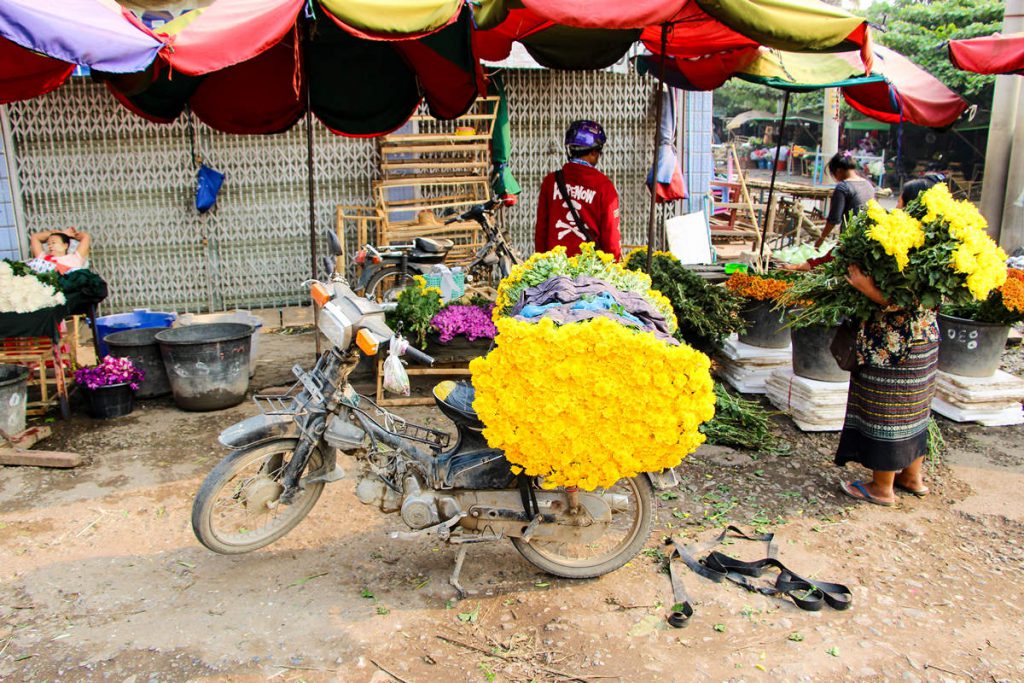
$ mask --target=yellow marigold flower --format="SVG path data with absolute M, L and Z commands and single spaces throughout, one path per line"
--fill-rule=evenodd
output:
M 872 200 L 867 212 L 873 224 L 866 232 L 867 237 L 874 240 L 880 244 L 888 255 L 892 256 L 896 260 L 898 270 L 902 273 L 909 262 L 909 250 L 924 246 L 925 240 L 925 233 L 920 222 L 900 209 L 887 212 Z
M 545 486 L 578 486 L 586 490 L 610 486 L 622 478 L 675 466 L 705 439 L 697 427 L 713 417 L 715 400 L 708 357 L 687 346 L 670 346 L 648 333 L 639 333 L 605 318 L 559 327 L 547 319 L 533 324 L 505 318 L 498 321 L 497 347 L 485 357 L 476 359 L 470 365 L 477 391 L 474 407 L 487 427 L 483 433 L 492 447 L 503 449 L 510 462 L 523 468 L 529 475 L 545 477 Z

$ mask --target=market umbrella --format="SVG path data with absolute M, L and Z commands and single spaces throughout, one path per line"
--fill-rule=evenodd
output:
M 699 58 L 714 53 L 754 51 L 761 45 L 793 50 L 826 51 L 845 44 L 851 47 L 868 47 L 868 27 L 864 19 L 816 0 L 640 0 L 624 3 L 619 0 L 594 0 L 584 3 L 574 0 L 505 0 L 493 3 L 486 23 L 478 21 L 482 30 L 475 34 L 479 56 L 493 62 L 508 57 L 513 40 L 520 42 L 537 62 L 545 66 L 564 69 L 590 69 L 606 67 L 621 59 L 638 39 L 659 55 L 663 31 L 667 34 L 665 53 L 670 60 Z
M 949 41 L 948 48 L 950 60 L 958 69 L 983 74 L 1024 75 L 1024 32 L 1004 35 L 997 33 L 993 35 L 975 38 Z
M 735 130 L 747 123 L 752 121 L 775 120 L 778 118 L 777 114 L 773 114 L 762 110 L 752 110 L 743 112 L 729 119 L 726 125 L 726 130 Z
M 274 133 L 289 129 L 308 108 L 334 133 L 356 136 L 381 135 L 402 126 L 425 98 L 432 115 L 445 119 L 463 114 L 483 90 L 482 72 L 472 51 L 470 37 L 471 11 L 437 0 L 381 15 L 386 3 L 345 4 L 327 1 L 315 6 L 312 18 L 306 15 L 307 0 L 219 0 L 205 9 L 194 10 L 157 29 L 157 35 L 174 45 L 143 75 L 107 79 L 111 90 L 126 107 L 156 122 L 174 121 L 187 107 L 201 120 L 216 129 L 232 133 Z M 422 13 L 423 6 L 448 6 L 451 12 Z M 383 33 L 391 25 L 400 26 L 407 33 Z M 335 17 L 340 8 L 363 8 Z
M 126 73 L 142 71 L 152 63 L 165 44 L 154 36 L 129 12 L 110 0 L 64 0 L 60 3 L 46 3 L 35 0 L 5 0 L 0 6 L 0 104 L 32 98 L 47 93 L 63 84 L 78 65 L 114 73 Z
M 536 61 L 553 69 L 591 69 L 607 67 L 622 58 L 639 38 L 655 56 L 662 81 L 668 64 L 697 59 L 717 62 L 731 71 L 752 61 L 761 45 L 792 50 L 823 51 L 843 46 L 862 50 L 864 64 L 871 64 L 870 34 L 864 19 L 817 0 L 637 0 L 625 4 L 619 0 L 591 0 L 585 4 L 575 0 L 500 0 L 493 5 L 486 22 L 479 22 L 481 30 L 474 34 L 477 54 L 485 60 L 500 61 L 510 54 L 512 42 L 519 41 Z M 652 254 L 656 193 L 652 193 L 648 230 L 648 268 Z M 664 107 L 661 88 L 656 96 L 656 118 L 660 121 Z M 656 139 L 652 168 L 659 168 L 661 148 Z

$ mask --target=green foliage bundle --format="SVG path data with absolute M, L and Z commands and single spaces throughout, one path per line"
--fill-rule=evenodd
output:
M 59 275 L 56 270 L 44 273 L 37 272 L 21 261 L 16 261 L 8 259 L 3 260 L 11 267 L 12 273 L 16 276 L 33 276 L 44 284 L 53 287 L 56 292 L 62 292 L 59 279 Z
M 680 326 L 674 336 L 699 350 L 710 351 L 716 348 L 732 333 L 742 331 L 744 324 L 740 314 L 744 299 L 719 286 L 714 285 L 685 267 L 671 254 L 656 251 L 652 259 L 651 285 L 670 301 Z M 647 249 L 636 249 L 627 256 L 625 264 L 628 269 L 646 273 Z
M 391 328 L 404 335 L 422 349 L 426 344 L 428 335 L 433 329 L 431 322 L 442 306 L 441 292 L 438 288 L 426 287 L 425 279 L 421 276 L 416 276 L 413 283 L 400 292 L 395 309 L 386 314 L 386 320 Z
M 708 443 L 719 445 L 749 449 L 771 454 L 787 454 L 791 446 L 773 432 L 769 413 L 759 403 L 729 393 L 721 384 L 716 382 L 714 388 L 716 399 L 715 415 L 713 419 L 701 426 L 701 431 L 706 435 Z

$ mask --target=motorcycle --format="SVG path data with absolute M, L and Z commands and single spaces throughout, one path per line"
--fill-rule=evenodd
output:
M 415 237 L 410 243 L 381 246 L 365 245 L 356 253 L 355 262 L 363 268 L 354 288 L 373 301 L 388 302 L 396 300 L 399 293 L 411 283 L 414 276 L 427 274 L 444 261 L 455 244 L 450 240 Z M 510 274 L 512 266 L 522 261 L 503 234 L 490 220 L 496 208 L 508 202 L 499 198 L 494 198 L 483 204 L 476 205 L 461 214 L 448 217 L 443 224 L 472 221 L 479 224 L 487 240 L 474 254 L 465 270 L 474 281 L 498 281 Z
M 432 537 L 459 547 L 450 584 L 464 597 L 459 575 L 469 544 L 509 540 L 527 561 L 544 571 L 563 578 L 591 578 L 614 571 L 636 556 L 648 539 L 654 519 L 654 490 L 677 485 L 672 470 L 622 479 L 612 488 L 588 492 L 571 489 L 544 489 L 535 478 L 515 473 L 503 452 L 489 447 L 482 433 L 484 426 L 473 410 L 473 387 L 467 382 L 441 382 L 432 390 L 438 409 L 454 423 L 455 434 L 412 423 L 375 405 L 370 398 L 358 394 L 348 380 L 362 353 L 373 356 L 390 346 L 393 333 L 386 323 L 384 306 L 355 295 L 344 279 L 334 273 L 327 282 L 310 281 L 310 294 L 319 310 L 319 329 L 331 343 L 310 371 L 292 367 L 298 381 L 285 395 L 255 395 L 263 413 L 224 429 L 218 441 L 232 451 L 213 468 L 200 487 L 192 509 L 192 527 L 197 538 L 207 549 L 224 554 L 246 553 L 268 545 L 294 529 L 315 506 L 325 486 L 346 476 L 337 459 L 339 450 L 354 457 L 357 469 L 356 499 L 385 513 L 397 513 L 408 530 L 390 534 L 397 541 Z M 431 366 L 433 358 L 397 339 L 396 344 L 410 360 Z

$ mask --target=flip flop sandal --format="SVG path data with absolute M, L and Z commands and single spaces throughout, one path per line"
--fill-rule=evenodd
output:
M 842 492 L 849 497 L 859 501 L 881 506 L 891 507 L 895 505 L 895 502 L 888 502 L 877 499 L 870 494 L 865 487 L 863 482 L 857 481 L 853 481 L 848 484 L 844 482 L 840 487 Z M 862 495 L 857 495 L 850 490 L 850 486 Z
M 927 486 L 920 489 L 912 489 L 908 487 L 901 485 L 897 483 L 894 483 L 894 488 L 905 492 L 913 495 L 920 498 L 927 496 L 930 490 Z

